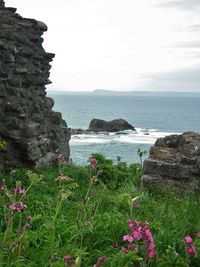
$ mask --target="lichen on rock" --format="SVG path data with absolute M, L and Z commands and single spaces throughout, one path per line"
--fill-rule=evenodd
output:
M 58 158 L 59 154 L 63 154 L 67 161 L 70 153 L 69 146 L 70 132 L 62 118 L 61 114 L 52 110 L 54 103 L 52 99 L 46 96 L 45 85 L 50 83 L 49 77 L 51 65 L 49 64 L 55 55 L 44 51 L 42 44 L 43 40 L 42 36 L 43 32 L 47 30 L 45 23 L 31 19 L 23 18 L 17 13 L 15 8 L 5 7 L 3 0 L 0 0 L 0 138 L 6 141 L 6 148 L 0 152 L 0 169 L 9 169 L 15 167 L 28 167 L 32 168 L 37 167 L 48 166 Z

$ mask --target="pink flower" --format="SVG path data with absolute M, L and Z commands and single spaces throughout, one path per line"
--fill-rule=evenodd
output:
M 185 250 L 186 248 L 186 253 L 190 255 L 197 256 L 197 253 L 194 245 L 189 245 L 191 246 L 186 246 L 186 247 Z
M 94 157 L 90 157 L 92 158 L 89 158 L 90 166 L 91 169 L 95 169 L 96 167 L 97 161 Z
M 138 246 L 134 245 L 129 245 L 128 248 L 129 251 L 138 251 Z
M 195 247 L 193 243 L 192 237 L 190 236 L 186 236 L 184 239 L 186 253 L 190 255 L 197 256 L 197 253 Z
M 100 256 L 102 257 L 99 257 L 97 261 L 93 266 L 94 267 L 98 267 L 104 264 L 106 259 L 106 257 L 104 256 Z
M 24 211 L 27 207 L 26 205 L 21 202 L 17 202 L 14 204 L 9 205 L 9 207 L 12 211 L 14 213 L 19 212 L 20 213 Z
M 137 221 L 132 221 L 129 219 L 128 221 L 129 227 L 131 234 L 131 236 L 135 239 L 140 240 L 142 238 L 141 231 L 141 223 Z
M 6 189 L 6 182 L 4 178 L 3 177 L 1 184 L 1 192 L 0 193 L 3 193 L 1 194 L 5 193 Z
M 186 236 L 184 239 L 185 244 L 189 245 L 192 244 L 193 240 L 192 240 L 191 236 Z
M 20 187 L 20 189 L 19 187 L 17 191 L 19 195 L 24 195 L 26 191 L 25 190 L 24 188 Z
M 128 252 L 128 249 L 124 248 L 126 247 L 121 247 L 120 251 L 125 254 L 129 253 Z
M 123 236 L 123 241 L 127 242 L 132 243 L 134 239 L 133 238 L 131 235 L 127 235 Z
M 149 228 L 148 227 L 147 223 L 144 223 L 142 226 L 142 231 L 143 239 L 145 243 L 148 253 L 148 257 L 150 258 L 154 258 L 155 256 L 155 246 L 153 237 Z
M 73 267 L 75 265 L 75 261 L 71 255 L 67 255 L 65 256 L 64 257 L 64 258 L 66 262 L 66 267 Z

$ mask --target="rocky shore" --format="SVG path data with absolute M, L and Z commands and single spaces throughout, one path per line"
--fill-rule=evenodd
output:
M 150 150 L 150 154 L 148 159 L 144 163 L 143 175 L 142 180 L 142 184 L 146 187 L 161 187 L 165 186 L 176 187 L 180 189 L 190 190 L 194 191 L 196 190 L 200 191 L 200 133 L 188 132 L 179 135 L 173 135 L 162 138 L 158 138 L 154 146 Z

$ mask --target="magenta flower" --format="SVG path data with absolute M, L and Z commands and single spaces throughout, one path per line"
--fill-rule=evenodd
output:
M 123 241 L 127 242 L 132 243 L 134 239 L 133 238 L 131 235 L 127 235 L 123 236 Z
M 100 256 L 102 257 L 99 257 L 97 261 L 93 266 L 94 267 L 98 267 L 104 264 L 106 259 L 106 257 L 104 256 Z
M 132 243 L 134 239 L 138 240 L 139 241 L 143 241 L 144 244 L 148 253 L 148 257 L 149 259 L 154 258 L 156 254 L 155 250 L 155 246 L 153 237 L 151 232 L 149 228 L 147 223 L 142 223 L 138 221 L 133 221 L 129 219 L 128 221 L 129 227 L 131 233 L 130 237 L 129 235 L 123 237 L 123 240 L 128 242 L 131 243 Z M 130 245 L 127 249 L 137 251 L 138 249 L 139 248 L 136 246 L 131 247 Z
M 90 164 L 90 168 L 93 169 L 95 169 L 97 164 L 97 160 L 93 157 L 90 157 L 89 160 Z
M 4 178 L 3 177 L 1 184 L 1 193 L 4 194 L 6 190 L 6 182 Z
M 138 246 L 134 245 L 129 245 L 128 248 L 129 251 L 138 251 Z
M 190 245 L 192 246 L 186 246 L 185 251 L 186 249 L 186 253 L 190 255 L 197 256 L 197 253 L 194 245 Z
M 75 265 L 75 261 L 71 255 L 67 255 L 65 256 L 64 257 L 64 258 L 66 262 L 66 267 L 73 267 Z
M 148 258 L 150 258 L 150 259 L 155 257 L 155 246 L 153 237 L 150 230 L 147 225 L 147 223 L 143 223 L 145 224 L 142 224 L 142 230 L 143 240 L 146 246 L 148 253 Z
M 22 196 L 25 195 L 26 192 L 24 188 L 20 187 L 18 188 L 17 189 L 17 193 Z
M 198 256 L 197 255 L 197 253 L 195 247 L 193 243 L 192 237 L 190 236 L 186 236 L 184 239 L 185 246 L 185 250 L 188 255 Z
M 21 202 L 16 202 L 16 203 L 9 205 L 9 207 L 12 211 L 14 213 L 18 212 L 19 213 L 23 212 L 27 207 L 26 205 Z
M 141 222 L 136 221 L 132 221 L 129 219 L 128 221 L 129 227 L 131 234 L 131 235 L 134 239 L 139 240 L 142 238 L 141 231 Z
M 192 244 L 193 240 L 192 240 L 191 236 L 186 236 L 184 239 L 185 244 L 189 245 Z

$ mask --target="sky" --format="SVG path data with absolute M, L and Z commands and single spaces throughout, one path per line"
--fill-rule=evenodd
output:
M 136 90 L 140 91 L 195 91 L 200 92 L 200 0 L 56 0 L 5 0 L 6 6 L 16 7 L 19 14 L 27 18 L 33 18 L 45 22 L 49 29 L 43 36 L 45 40 L 43 44 L 46 51 L 57 54 L 52 63 L 51 77 L 52 84 L 47 86 L 47 90 L 68 91 L 91 91 L 97 89 L 124 91 Z

